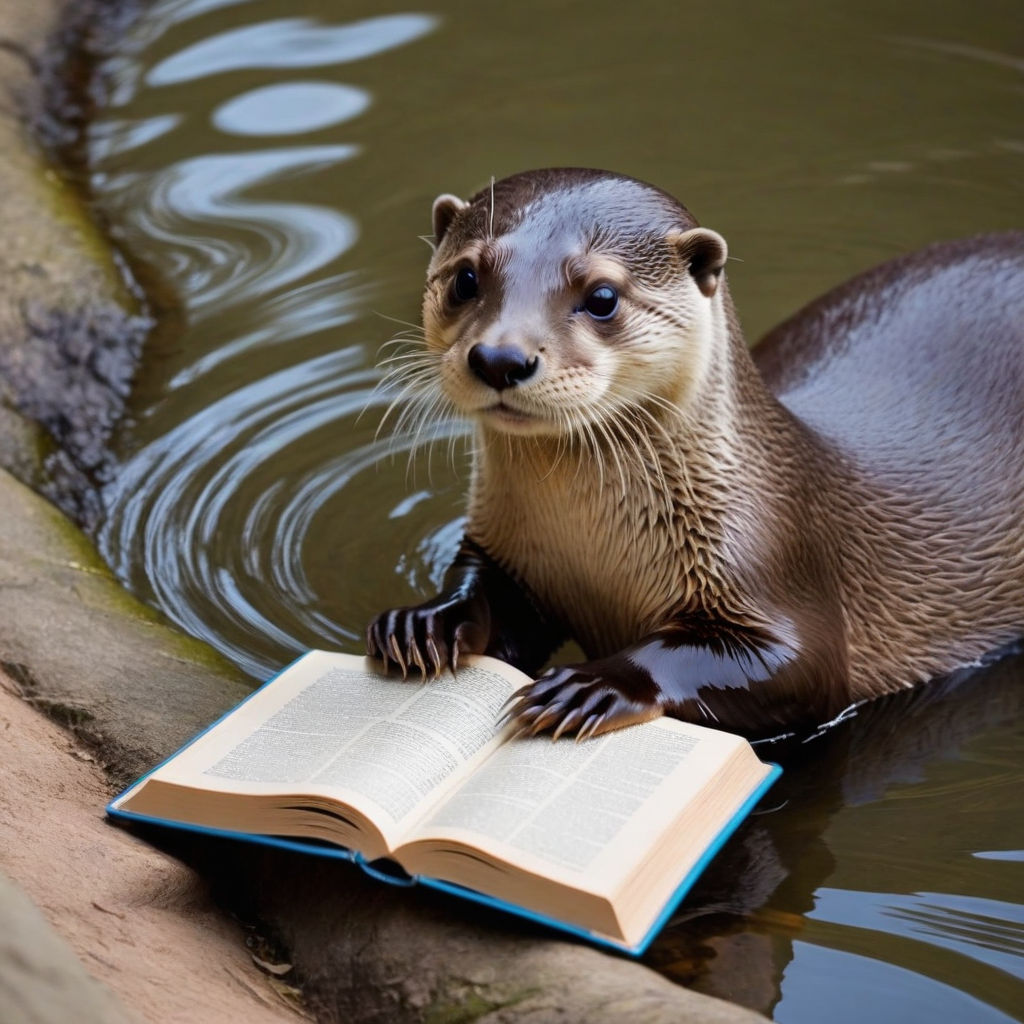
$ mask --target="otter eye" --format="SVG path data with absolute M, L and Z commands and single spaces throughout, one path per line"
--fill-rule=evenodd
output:
M 470 267 L 462 267 L 457 272 L 452 285 L 452 297 L 457 302 L 467 302 L 476 296 L 478 291 L 478 281 L 476 273 Z
M 618 295 L 615 289 L 608 285 L 600 285 L 589 293 L 584 301 L 582 308 L 593 318 L 599 320 L 606 320 L 613 316 L 617 309 L 618 303 Z

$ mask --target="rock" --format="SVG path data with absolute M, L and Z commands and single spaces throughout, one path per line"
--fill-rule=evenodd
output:
M 0 873 L 0 1003 L 4 1008 L 4 1019 L 7 1024 L 66 1024 L 69 1020 L 81 1024 L 138 1024 L 142 1019 L 125 1009 L 112 993 L 89 975 L 65 941 L 58 936 L 28 897 L 4 875 Z
M 68 998 L 80 993 L 84 1021 L 126 1020 L 125 1011 L 93 1012 L 95 988 L 77 982 L 86 972 L 73 966 L 72 950 L 89 973 L 118 996 L 131 1013 L 154 1023 L 197 1020 L 205 1024 L 279 1024 L 300 1019 L 279 993 L 280 981 L 264 977 L 245 948 L 242 929 L 215 905 L 205 881 L 176 860 L 104 821 L 102 809 L 110 795 L 109 782 L 87 753 L 69 735 L 16 697 L 16 686 L 0 670 L 0 819 L 3 823 L 0 868 L 37 904 L 52 930 L 36 914 L 27 916 L 0 884 L 0 1019 L 6 1024 L 46 1020 L 58 1024 L 78 1020 L 79 1015 L 61 1011 Z
M 0 362 L 0 465 L 48 495 L 81 522 L 92 522 L 100 511 L 94 488 L 110 474 L 113 463 L 106 444 L 120 415 L 150 320 L 126 286 L 109 246 L 89 217 L 80 195 L 48 164 L 44 151 L 25 123 L 55 123 L 43 101 L 38 77 L 49 69 L 47 36 L 64 7 L 55 0 L 16 1 L 4 4 L 4 21 L 0 31 L 0 222 L 4 227 L 0 258 Z M 86 3 L 67 8 L 75 14 L 66 20 L 73 29 L 98 5 Z
M 90 744 L 117 784 L 128 784 L 252 691 L 250 682 L 209 648 L 168 627 L 161 617 L 127 595 L 98 556 L 90 543 L 60 511 L 0 470 L 0 664 L 18 681 L 24 697 Z

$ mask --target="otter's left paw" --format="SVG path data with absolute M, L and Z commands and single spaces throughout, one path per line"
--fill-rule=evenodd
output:
M 640 680 L 624 678 L 615 672 L 614 659 L 553 668 L 515 693 L 508 702 L 504 720 L 517 726 L 520 735 L 534 735 L 551 731 L 553 740 L 562 735 L 575 735 L 577 741 L 630 725 L 654 719 L 664 714 L 655 687 Z

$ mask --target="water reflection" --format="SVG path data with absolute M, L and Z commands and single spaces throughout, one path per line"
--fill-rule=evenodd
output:
M 146 74 L 146 84 L 152 87 L 172 85 L 244 68 L 307 68 L 334 65 L 362 60 L 413 41 L 431 31 L 438 24 L 434 17 L 414 14 L 397 14 L 373 18 L 347 25 L 328 25 L 317 19 L 303 18 L 278 19 L 232 29 L 212 36 L 179 51 L 156 65 Z
M 861 706 L 856 716 L 809 744 L 768 745 L 761 751 L 782 761 L 787 769 L 771 798 L 777 809 L 751 820 L 705 875 L 672 926 L 661 935 L 649 955 L 652 965 L 700 990 L 742 1002 L 783 1022 L 817 1020 L 812 1008 L 828 1005 L 830 1020 L 932 1020 L 944 1005 L 953 1020 L 1001 1021 L 1014 1019 L 1024 1008 L 1024 927 L 1019 868 L 1008 862 L 980 862 L 972 849 L 1007 844 L 1016 848 L 1024 839 L 1024 819 L 1003 814 L 1008 796 L 1024 785 L 1024 748 L 1020 723 L 1024 704 L 1024 656 L 1018 652 L 975 672 L 963 672 L 925 689 Z
M 312 82 L 293 82 L 254 89 L 225 102 L 213 112 L 212 121 L 219 129 L 227 133 L 250 136 L 263 136 L 303 134 L 339 124 L 362 113 L 370 105 L 370 96 L 365 92 L 350 86 Z
M 319 559 L 307 546 L 319 535 L 313 524 L 318 516 L 331 515 L 333 532 L 348 535 L 358 548 L 370 530 L 370 511 L 345 500 L 349 490 L 359 493 L 359 476 L 376 471 L 389 454 L 408 452 L 411 437 L 371 438 L 359 444 L 352 441 L 330 459 L 323 459 L 320 435 L 346 428 L 365 408 L 387 397 L 374 393 L 380 374 L 365 367 L 362 348 L 350 347 L 301 363 L 237 389 L 205 407 L 144 448 L 126 465 L 117 485 L 122 499 L 104 534 L 105 548 L 119 574 L 132 577 L 140 541 L 144 564 L 159 604 L 170 609 L 187 631 L 212 643 L 258 679 L 272 673 L 281 658 L 296 655 L 315 639 L 323 646 L 359 644 L 359 634 L 325 615 L 325 594 L 311 583 L 306 567 Z M 439 572 L 459 540 L 447 527 L 442 530 L 442 553 L 433 559 Z M 274 661 L 253 653 L 247 639 L 256 634 L 275 647 Z M 182 604 L 181 596 L 200 592 L 221 611 L 212 619 L 204 606 Z M 449 428 L 441 427 L 434 437 L 445 441 Z M 411 510 L 398 507 L 391 513 L 402 517 Z
M 166 134 L 179 126 L 184 118 L 178 114 L 166 114 L 138 120 L 107 119 L 91 124 L 89 131 L 90 158 L 100 165 L 133 149 L 142 147 Z M 94 186 L 101 186 L 109 180 L 105 174 L 94 175 Z
M 352 157 L 358 151 L 353 146 L 334 145 L 196 157 L 176 164 L 163 172 L 142 178 L 118 177 L 104 181 L 99 191 L 117 190 L 121 203 L 134 194 L 143 200 L 136 209 L 136 223 L 147 235 L 168 245 L 170 258 L 166 270 L 187 299 L 187 311 L 192 321 L 209 308 L 242 303 L 306 277 L 349 249 L 358 235 L 357 223 L 350 216 L 328 208 L 293 202 L 275 202 L 248 196 L 248 191 L 288 177 L 333 166 Z M 224 239 L 223 230 L 227 226 L 246 236 L 244 241 Z
M 377 388 L 381 378 L 363 339 L 336 335 L 366 312 L 371 283 L 341 263 L 361 234 L 355 216 L 341 210 L 332 184 L 341 166 L 359 157 L 360 145 L 338 138 L 338 128 L 371 108 L 372 91 L 342 81 L 280 78 L 289 69 L 347 66 L 412 42 L 437 26 L 435 17 L 399 13 L 341 24 L 310 16 L 250 22 L 246 12 L 234 4 L 193 2 L 158 5 L 107 69 L 110 114 L 96 119 L 89 134 L 93 189 L 120 231 L 149 239 L 148 272 L 178 299 L 176 336 L 151 341 L 151 357 L 162 377 L 152 392 L 140 381 L 132 455 L 105 497 L 111 512 L 98 540 L 114 568 L 185 628 L 215 645 L 255 676 L 264 676 L 297 651 L 314 644 L 351 646 L 358 641 L 348 616 L 333 615 L 328 587 L 356 560 L 374 502 L 352 502 L 351 489 L 373 495 L 382 489 L 375 473 L 387 454 L 407 455 L 410 438 L 375 439 L 380 408 L 394 396 Z M 237 22 L 166 47 L 180 25 L 213 13 Z M 317 544 L 328 531 L 340 562 L 327 568 Z M 331 143 L 309 144 L 308 134 L 333 128 Z M 258 82 L 238 74 L 252 68 L 272 77 Z M 402 575 L 414 579 L 426 563 L 422 559 Z M 225 149 L 230 139 L 261 142 Z M 382 490 L 397 491 L 401 484 L 388 479 Z
M 782 1001 L 773 1019 L 782 1022 L 819 1020 L 825 1006 L 830 1024 L 861 1024 L 865 1021 L 895 1020 L 908 1022 L 945 1020 L 957 1022 L 985 1021 L 994 1024 L 1012 1024 L 1020 1018 L 993 1009 L 984 998 L 975 997 L 938 978 L 925 988 L 913 970 L 866 955 L 835 951 L 825 947 L 798 941 L 793 943 L 794 953 L 804 968 L 797 981 L 785 976 L 782 981 Z M 898 1012 L 894 1006 L 894 994 L 898 1001 Z
M 876 942 L 869 933 L 885 933 L 950 951 L 1024 981 L 1024 909 L 1004 901 L 946 893 L 885 893 L 845 890 L 821 887 L 815 891 L 815 907 L 807 915 L 809 919 L 865 932 L 862 943 L 870 947 Z M 852 946 L 857 940 L 851 936 L 847 944 Z
M 1004 68 L 1024 74 L 1024 57 L 1014 54 L 953 41 L 922 37 L 894 37 L 894 42 L 942 55 L 950 55 L 968 60 L 991 64 L 997 67 Z
M 284 344 L 309 333 L 333 330 L 355 319 L 364 303 L 364 289 L 350 272 L 317 279 L 270 297 L 261 303 L 259 316 L 251 320 L 251 327 L 235 336 L 225 335 L 223 343 L 197 354 L 193 360 L 168 379 L 166 386 L 168 392 L 193 385 L 198 379 L 225 363 L 265 346 Z

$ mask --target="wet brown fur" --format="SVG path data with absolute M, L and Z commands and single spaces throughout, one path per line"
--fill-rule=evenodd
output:
M 714 239 L 671 196 L 629 178 L 572 169 L 525 173 L 495 184 L 466 203 L 440 200 L 434 214 L 439 237 L 424 300 L 426 355 L 421 383 L 478 420 L 466 537 L 473 550 L 452 568 L 451 594 L 485 571 L 523 599 L 500 639 L 491 612 L 456 638 L 460 618 L 423 620 L 438 660 L 456 659 L 458 646 L 504 654 L 527 669 L 565 633 L 577 639 L 592 662 L 544 677 L 521 694 L 512 714 L 530 729 L 601 730 L 664 712 L 763 733 L 803 720 L 823 721 L 850 703 L 942 675 L 1024 635 L 1024 233 L 1008 233 L 933 247 L 870 271 L 822 298 L 771 333 L 751 356 L 736 319 Z M 543 362 L 539 376 L 501 394 L 523 412 L 566 417 L 531 428 L 505 428 L 481 411 L 495 396 L 465 369 L 465 351 L 482 337 L 524 346 Z M 617 265 L 632 290 L 614 326 L 559 319 L 576 275 L 614 281 Z M 412 664 L 423 612 L 406 608 L 370 624 L 370 653 L 398 652 Z M 481 298 L 471 309 L 450 308 L 450 277 L 468 258 L 481 273 Z M 560 273 L 569 292 L 549 284 Z

